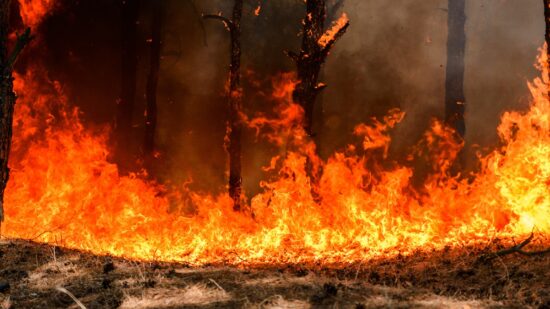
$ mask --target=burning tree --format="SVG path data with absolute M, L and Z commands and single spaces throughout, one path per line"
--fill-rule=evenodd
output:
M 464 137 L 466 128 L 464 119 L 465 107 L 464 80 L 464 61 L 466 41 L 465 26 L 466 21 L 465 8 L 465 0 L 448 0 L 448 31 L 447 54 L 447 62 L 445 87 L 446 91 L 445 96 L 445 119 L 448 125 L 455 129 L 460 136 Z
M 299 54 L 290 51 L 286 53 L 296 62 L 298 82 L 292 95 L 293 101 L 301 106 L 304 111 L 303 129 L 308 136 L 313 137 L 314 135 L 312 128 L 313 124 L 314 109 L 317 96 L 327 85 L 318 81 L 320 76 L 322 66 L 325 62 L 331 49 L 339 38 L 344 34 L 349 26 L 349 20 L 345 13 L 334 23 L 331 29 L 325 30 L 325 22 L 327 17 L 325 0 L 306 0 L 306 16 L 303 21 L 302 40 L 301 50 Z M 311 158 L 308 156 L 306 169 L 313 183 L 317 181 L 317 175 L 319 171 L 314 168 Z M 341 6 L 342 2 L 337 2 L 334 7 L 335 11 Z M 319 197 L 312 186 L 312 193 L 317 200 Z
M 229 160 L 229 194 L 234 203 L 234 210 L 241 211 L 241 194 L 242 190 L 241 161 L 241 147 L 242 125 L 240 117 L 242 102 L 242 91 L 240 83 L 241 75 L 241 23 L 243 8 L 243 0 L 235 0 L 231 19 L 218 15 L 204 15 L 204 19 L 214 19 L 222 21 L 228 29 L 230 34 L 231 45 L 230 68 L 228 93 L 229 117 L 227 129 Z
M 3 207 L 4 192 L 9 178 L 9 171 L 8 162 L 12 137 L 13 116 L 16 99 L 16 95 L 13 90 L 13 68 L 18 56 L 24 47 L 31 39 L 30 33 L 30 29 L 26 29 L 24 33 L 18 37 L 15 46 L 11 52 L 8 51 L 10 7 L 11 0 L 0 0 L 0 96 L 0 222 L 4 220 Z
M 302 107 L 305 113 L 304 124 L 304 129 L 309 136 L 313 136 L 312 128 L 314 107 L 317 96 L 327 85 L 318 82 L 322 66 L 335 43 L 346 31 L 349 26 L 349 20 L 344 13 L 331 29 L 325 31 L 326 11 L 326 0 L 306 0 L 306 16 L 303 22 L 303 30 L 302 45 L 300 53 L 288 52 L 288 55 L 296 62 L 299 83 L 297 85 L 293 94 L 294 101 Z

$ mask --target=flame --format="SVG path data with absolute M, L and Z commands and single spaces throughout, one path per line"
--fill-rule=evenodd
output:
M 52 10 L 55 4 L 55 0 L 18 0 L 20 8 L 20 14 L 25 25 L 33 29 L 37 27 L 43 20 L 45 16 L 49 14 Z
M 14 139 L 10 164 L 12 171 L 5 198 L 6 220 L 2 227 L 4 236 L 45 242 L 93 252 L 141 260 L 175 261 L 198 265 L 213 263 L 244 265 L 267 263 L 352 263 L 372 258 L 454 246 L 472 245 L 489 240 L 496 235 L 503 237 L 521 236 L 535 229 L 541 234 L 550 235 L 550 109 L 546 82 L 538 78 L 529 84 L 533 102 L 527 112 L 505 112 L 498 130 L 503 146 L 480 158 L 481 170 L 466 180 L 454 176 L 449 172 L 463 144 L 451 130 L 435 120 L 419 145 L 429 157 L 433 172 L 418 190 L 411 185 L 414 168 L 384 160 L 391 141 L 390 130 L 405 117 L 400 111 L 391 111 L 387 117 L 357 126 L 354 132 L 359 140 L 324 161 L 315 155 L 315 146 L 301 127 L 303 112 L 291 99 L 296 82 L 293 74 L 284 74 L 274 79 L 275 118 L 260 114 L 250 119 L 243 115 L 243 121 L 260 136 L 288 149 L 272 159 L 265 169 L 267 179 L 261 183 L 264 192 L 250 198 L 250 208 L 254 215 L 234 212 L 228 194 L 216 195 L 192 191 L 184 187 L 166 188 L 140 175 L 121 176 L 116 166 L 108 161 L 107 128 L 87 128 L 81 122 L 78 109 L 70 105 L 60 84 L 47 78 L 47 72 L 35 66 L 24 75 L 16 75 L 15 89 L 19 96 L 14 123 Z M 319 181 L 312 182 L 306 171 L 309 160 L 320 173 Z M 545 77 L 548 68 L 542 63 Z
M 343 13 L 340 18 L 333 23 L 332 27 L 328 30 L 319 38 L 318 43 L 320 47 L 326 47 L 331 41 L 335 40 L 335 39 L 337 35 L 341 30 L 343 28 L 349 23 L 349 19 L 346 13 Z
M 258 4 L 255 10 L 254 9 L 254 14 L 255 16 L 259 16 L 261 12 L 262 9 L 261 2 L 259 3 Z

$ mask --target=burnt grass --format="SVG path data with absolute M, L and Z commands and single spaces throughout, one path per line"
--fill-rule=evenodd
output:
M 550 308 L 550 254 L 531 257 L 513 254 L 491 259 L 485 257 L 507 246 L 497 239 L 486 246 L 454 248 L 428 252 L 420 251 L 408 256 L 399 256 L 348 265 L 274 265 L 243 268 L 219 265 L 196 268 L 183 264 L 130 261 L 113 257 L 97 256 L 77 251 L 19 240 L 0 240 L 0 308 L 79 308 L 72 298 L 55 288 L 63 287 L 88 308 L 343 308 Z M 541 243 L 531 245 L 532 249 L 543 247 Z

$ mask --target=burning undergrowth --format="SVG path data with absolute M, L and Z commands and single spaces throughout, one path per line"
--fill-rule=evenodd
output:
M 78 110 L 67 103 L 59 84 L 45 80 L 38 68 L 17 77 L 16 89 L 20 96 L 16 111 L 12 174 L 6 198 L 7 219 L 3 227 L 4 236 L 48 242 L 99 253 L 138 259 L 151 259 L 201 264 L 222 262 L 232 264 L 324 262 L 329 263 L 355 262 L 383 255 L 407 254 L 416 250 L 465 245 L 487 240 L 495 235 L 516 236 L 532 232 L 548 234 L 550 161 L 549 102 L 544 93 L 547 84 L 537 78 L 531 85 L 533 104 L 527 113 L 510 112 L 503 115 L 499 131 L 504 146 L 481 158 L 482 170 L 466 179 L 452 176 L 450 169 L 460 148 L 451 132 L 436 121 L 424 138 L 425 152 L 434 163 L 433 172 L 420 189 L 413 189 L 410 183 L 414 170 L 409 167 L 379 162 L 391 141 L 387 133 L 404 116 L 396 111 L 383 120 L 358 126 L 355 133 L 362 139 L 362 146 L 351 145 L 325 162 L 315 156 L 314 146 L 297 124 L 301 111 L 289 100 L 293 82 L 288 76 L 276 87 L 281 119 L 253 119 L 248 122 L 260 127 L 269 126 L 271 139 L 287 142 L 286 155 L 273 160 L 273 170 L 262 184 L 264 192 L 250 198 L 250 215 L 233 212 L 230 199 L 225 195 L 216 196 L 185 190 L 177 192 L 153 183 L 138 175 L 120 176 L 116 166 L 108 161 L 107 133 L 86 129 L 79 120 Z M 318 182 L 311 181 L 305 165 L 311 160 L 321 173 Z M 179 208 L 193 208 L 194 214 L 181 213 Z

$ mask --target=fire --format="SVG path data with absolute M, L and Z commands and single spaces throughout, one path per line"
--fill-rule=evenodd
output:
M 347 23 L 349 23 L 349 19 L 346 13 L 343 13 L 339 19 L 333 23 L 332 27 L 325 33 L 319 38 L 318 42 L 319 46 L 324 47 L 335 38 L 339 31 L 346 26 Z
M 191 264 L 222 263 L 234 265 L 272 263 L 352 263 L 376 257 L 473 244 L 490 240 L 495 234 L 504 237 L 521 236 L 534 230 L 544 235 L 550 235 L 550 104 L 547 94 L 547 83 L 538 78 L 529 84 L 533 99 L 529 111 L 504 113 L 498 130 L 503 146 L 480 158 L 482 169 L 468 180 L 452 176 L 450 169 L 462 145 L 452 131 L 435 121 L 420 145 L 433 164 L 432 171 L 420 190 L 413 189 L 411 178 L 415 171 L 412 167 L 389 162 L 384 158 L 391 141 L 388 133 L 406 116 L 398 111 L 392 111 L 382 120 L 374 120 L 356 127 L 357 143 L 335 153 L 326 162 L 315 155 L 315 146 L 299 126 L 304 113 L 292 100 L 291 94 L 296 82 L 288 73 L 275 79 L 273 97 L 277 117 L 259 116 L 243 120 L 260 135 L 279 145 L 287 144 L 287 151 L 272 159 L 260 194 L 251 197 L 249 205 L 253 215 L 233 212 L 230 196 L 190 191 L 186 188 L 166 188 L 139 175 L 121 176 L 116 166 L 108 161 L 107 128 L 101 130 L 86 128 L 79 119 L 79 109 L 71 106 L 63 93 L 63 86 L 46 78 L 47 74 L 38 67 L 16 77 L 15 89 L 19 95 L 16 113 L 11 164 L 12 172 L 5 199 L 6 220 L 2 227 L 3 236 L 14 238 L 22 238 L 105 254 L 141 260 L 179 261 Z M 321 173 L 318 183 L 311 181 L 306 170 L 308 160 L 315 164 Z M 193 213 L 186 213 L 183 209 L 194 209 Z M 320 197 L 311 196 L 314 190 Z
M 51 12 L 55 4 L 55 0 L 18 0 L 20 7 L 21 16 L 24 24 L 29 27 L 34 28 L 41 23 L 44 17 Z

